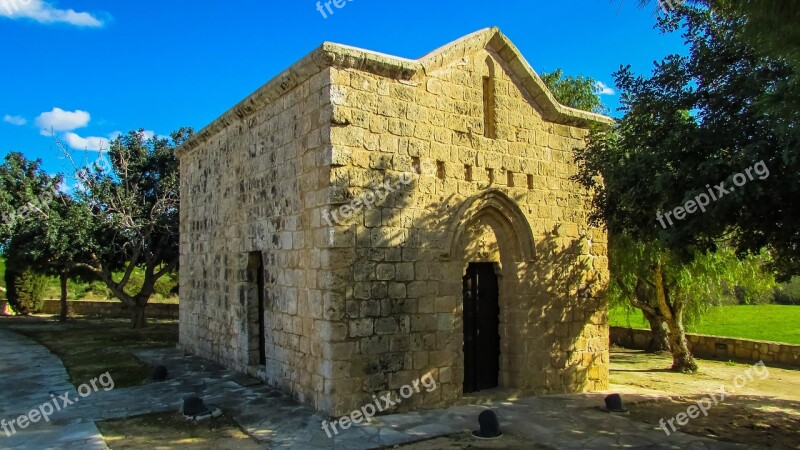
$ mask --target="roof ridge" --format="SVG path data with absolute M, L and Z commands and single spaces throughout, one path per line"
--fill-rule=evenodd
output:
M 415 60 L 337 43 L 325 42 L 273 78 L 194 135 L 176 150 L 176 155 L 180 157 L 198 146 L 209 138 L 237 120 L 246 118 L 328 67 L 361 70 L 400 80 L 409 80 L 421 71 L 426 74 L 453 61 L 458 54 L 466 55 L 479 48 L 489 49 L 495 52 L 521 80 L 522 84 L 542 110 L 546 120 L 558 123 L 573 124 L 583 126 L 594 123 L 607 125 L 614 122 L 609 117 L 564 106 L 557 102 L 555 98 L 515 45 L 496 27 L 482 29 L 452 41 Z

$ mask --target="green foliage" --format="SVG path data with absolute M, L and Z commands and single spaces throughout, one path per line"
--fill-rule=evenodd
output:
M 558 69 L 551 73 L 542 73 L 541 78 L 558 102 L 566 106 L 586 111 L 602 114 L 608 113 L 608 108 L 604 106 L 598 94 L 599 92 L 596 80 L 589 77 L 579 76 L 563 76 L 563 69 Z
M 112 142 L 109 154 L 110 168 L 97 165 L 75 172 L 85 187 L 78 199 L 91 216 L 92 244 L 90 261 L 82 266 L 90 269 L 103 280 L 114 296 L 130 307 L 134 313 L 134 327 L 145 326 L 143 312 L 145 306 L 155 291 L 157 281 L 176 269 L 178 263 L 179 181 L 178 163 L 173 150 L 191 136 L 192 129 L 181 129 L 172 134 L 172 139 L 152 138 L 148 140 L 142 131 L 131 131 Z M 115 277 L 114 272 L 122 272 L 121 277 Z
M 609 257 L 611 278 L 608 293 L 610 304 L 631 310 L 637 298 L 630 298 L 639 290 L 645 289 L 653 282 L 650 270 L 655 264 L 661 264 L 664 269 L 671 299 L 683 305 L 686 323 L 695 323 L 710 307 L 732 302 L 748 304 L 768 302 L 775 284 L 774 276 L 766 269 L 770 261 L 767 253 L 755 256 L 751 255 L 741 258 L 729 247 L 719 247 L 716 251 L 698 252 L 688 261 L 678 257 L 674 252 L 662 247 L 658 241 L 643 243 L 624 235 L 612 236 Z
M 40 160 L 32 161 L 27 160 L 21 153 L 14 152 L 7 154 L 0 168 L 0 247 L 7 254 L 14 237 L 22 233 L 33 233 L 40 228 L 41 218 L 46 217 L 57 195 L 57 186 L 63 179 L 59 176 L 51 177 L 42 169 Z
M 172 139 L 146 139 L 141 131 L 134 131 L 115 140 L 109 152 L 111 167 L 96 163 L 84 168 L 76 168 L 76 178 L 82 187 L 73 197 L 58 191 L 62 176 L 51 177 L 41 169 L 41 161 L 29 161 L 20 153 L 10 153 L 0 167 L 0 246 L 10 266 L 21 273 L 29 270 L 53 276 L 68 277 L 90 272 L 90 282 L 101 278 L 107 289 L 102 289 L 97 285 L 80 286 L 73 298 L 99 294 L 103 297 L 114 296 L 128 305 L 134 313 L 134 327 L 145 326 L 144 307 L 152 296 L 170 292 L 173 286 L 168 283 L 157 286 L 157 281 L 177 269 L 178 257 L 179 188 L 178 163 L 173 150 L 192 134 L 190 129 L 182 129 L 172 134 Z M 17 302 L 19 310 L 27 310 L 27 305 Z M 64 154 L 71 159 L 70 154 L 57 142 Z M 42 296 L 40 289 L 34 299 Z
M 111 293 L 105 284 L 101 281 L 93 281 L 87 285 L 85 291 L 85 296 L 90 296 L 97 298 L 111 298 Z
M 88 301 L 97 300 L 102 301 L 114 299 L 113 295 L 104 282 L 84 277 L 73 277 L 68 280 L 68 300 L 81 300 Z M 178 303 L 177 291 L 178 281 L 178 272 L 173 272 L 156 281 L 154 294 L 151 301 L 157 302 Z M 58 299 L 60 293 L 59 278 L 55 276 L 44 276 L 44 285 L 42 289 L 42 297 L 46 300 Z M 5 258 L 0 257 L 0 280 L 4 280 L 6 269 Z M 143 280 L 142 270 L 137 268 L 134 272 L 136 278 Z M 4 288 L 0 292 L 0 300 L 6 300 Z M 113 277 L 120 278 L 124 275 L 118 271 Z
M 88 215 L 72 198 L 57 189 L 62 180 L 61 176 L 51 177 L 41 169 L 41 161 L 27 161 L 21 154 L 11 153 L 0 168 L 0 184 L 8 192 L 0 198 L 0 209 L 3 213 L 3 223 L 0 227 L 0 240 L 4 253 L 13 269 L 21 274 L 31 271 L 41 274 L 54 274 L 65 277 L 75 270 L 77 263 L 86 261 L 90 255 Z M 40 280 L 34 283 L 37 288 L 28 299 L 25 289 L 19 288 L 20 297 L 17 306 L 20 311 L 32 310 L 37 312 L 41 309 L 44 281 Z M 66 311 L 62 311 L 61 320 L 66 320 Z M 20 281 L 26 281 L 24 276 Z
M 704 0 L 703 4 L 710 5 L 717 12 L 740 22 L 741 26 L 740 34 L 764 54 L 784 59 L 796 65 L 800 62 L 800 6 L 797 1 L 777 0 L 716 0 L 712 2 Z
M 791 61 L 795 64 L 800 63 L 800 6 L 797 1 L 785 0 L 684 0 L 682 1 L 672 1 L 673 6 L 685 2 L 704 9 L 708 9 L 717 15 L 723 16 L 740 26 L 735 30 L 744 39 L 756 47 L 763 53 Z M 641 6 L 654 6 L 660 8 L 661 3 L 657 0 L 637 0 Z
M 73 277 L 68 280 L 68 300 L 98 301 L 115 300 L 114 295 L 103 281 L 95 279 L 82 277 Z M 178 299 L 176 294 L 178 279 L 178 272 L 173 272 L 157 280 L 151 301 L 176 303 Z M 60 293 L 58 277 L 47 275 L 44 293 L 44 299 L 57 299 Z M 136 289 L 144 280 L 143 269 L 135 268 L 131 276 L 131 288 Z M 118 280 L 125 274 L 121 272 L 114 272 L 113 277 Z
M 10 271 L 6 271 L 5 276 L 7 292 L 9 303 L 13 310 L 19 314 L 37 313 L 41 312 L 44 298 L 44 290 L 46 282 L 45 277 L 28 269 L 20 272 Z
M 718 247 L 716 251 L 709 251 L 696 255 L 689 264 L 682 265 L 675 279 L 675 295 L 683 296 L 686 304 L 698 303 L 698 306 L 688 309 L 692 314 L 687 315 L 687 323 L 696 322 L 708 309 L 712 305 L 721 305 L 725 298 L 734 298 L 739 302 L 745 304 L 767 303 L 771 297 L 775 282 L 774 276 L 766 269 L 770 261 L 769 255 L 765 252 L 759 255 L 747 255 L 741 258 L 729 247 Z
M 795 276 L 790 281 L 775 288 L 774 295 L 774 302 L 783 305 L 800 305 L 800 276 Z
M 174 272 L 158 280 L 155 285 L 155 294 L 163 298 L 167 298 L 171 297 L 175 295 L 177 291 L 178 280 L 178 276 L 177 272 Z
M 800 228 L 792 225 L 800 219 L 800 128 L 800 91 L 796 69 L 786 59 L 766 54 L 755 47 L 740 31 L 746 18 L 713 13 L 703 7 L 681 6 L 661 19 L 660 26 L 664 32 L 681 30 L 689 48 L 689 55 L 669 55 L 656 65 L 650 78 L 634 74 L 628 66 L 615 73 L 624 116 L 613 129 L 593 131 L 588 148 L 577 152 L 581 173 L 577 180 L 595 191 L 593 221 L 606 223 L 611 233 L 625 232 L 635 239 L 645 242 L 656 241 L 688 260 L 695 252 L 714 249 L 722 236 L 741 254 L 757 254 L 766 247 L 783 277 L 800 271 Z M 660 227 L 656 215 L 683 205 L 710 186 L 723 182 L 731 188 L 733 175 L 744 171 L 762 161 L 769 171 L 767 178 L 754 180 L 711 203 L 705 211 L 688 215 L 671 227 Z

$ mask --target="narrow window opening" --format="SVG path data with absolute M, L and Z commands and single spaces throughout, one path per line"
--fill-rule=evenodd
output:
M 444 180 L 446 175 L 445 167 L 445 163 L 442 161 L 437 161 L 437 177 L 442 180 Z
M 469 182 L 473 181 L 472 166 L 468 165 L 464 165 L 465 180 Z
M 420 158 L 418 157 L 412 157 L 412 169 L 415 174 L 420 175 L 421 173 L 421 165 Z
M 495 88 L 495 72 L 494 63 L 490 57 L 487 57 L 486 64 L 486 70 L 487 74 L 483 77 L 483 86 L 482 84 L 483 94 L 484 124 L 484 136 L 492 139 L 496 138 L 496 121 Z
M 486 168 L 487 178 L 489 184 L 493 184 L 494 182 L 494 169 L 488 168 L 487 170 Z
M 515 186 L 514 181 L 514 172 L 509 170 L 508 172 L 507 170 L 507 186 L 509 187 L 513 187 Z
M 533 175 L 529 174 L 527 176 L 527 188 L 530 190 L 534 189 L 533 188 Z

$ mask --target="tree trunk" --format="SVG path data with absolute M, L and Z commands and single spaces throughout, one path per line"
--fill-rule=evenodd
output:
M 641 277 L 637 277 L 638 279 L 633 294 L 636 300 L 632 305 L 641 310 L 649 325 L 651 332 L 651 338 L 646 349 L 647 353 L 656 353 L 665 352 L 670 350 L 669 335 L 669 329 L 664 316 L 660 310 L 656 299 L 654 285 L 648 282 Z
M 130 275 L 132 272 L 138 257 L 134 256 L 130 262 L 128 268 L 122 278 L 119 282 L 115 282 L 109 269 L 100 265 L 98 268 L 90 265 L 83 265 L 80 267 L 87 267 L 95 273 L 100 276 L 115 297 L 122 301 L 127 307 L 131 308 L 132 328 L 145 328 L 147 324 L 145 313 L 145 309 L 150 298 L 154 291 L 156 281 L 173 269 L 177 266 L 177 259 L 171 262 L 155 273 L 155 269 L 158 264 L 156 257 L 148 259 L 145 267 L 143 284 L 139 290 L 138 294 L 132 295 L 125 292 L 125 288 L 130 279 Z
M 669 328 L 670 349 L 673 357 L 673 363 L 671 370 L 686 373 L 692 373 L 697 371 L 698 367 L 688 347 L 683 324 L 683 314 L 681 305 L 676 301 L 676 305 L 670 305 L 668 301 L 665 281 L 661 265 L 656 265 L 653 270 L 656 297 L 659 309 L 665 320 Z
M 663 317 L 657 309 L 654 313 L 644 309 L 641 309 L 650 326 L 651 334 L 651 338 L 646 349 L 647 353 L 658 353 L 670 351 L 669 328 Z
M 667 320 L 670 331 L 670 345 L 673 358 L 673 363 L 672 370 L 687 373 L 693 373 L 697 371 L 698 367 L 689 349 L 684 330 L 682 320 Z
M 146 301 L 143 302 L 138 300 L 132 309 L 132 328 L 137 329 L 145 328 L 147 325 L 145 313 L 145 309 L 147 305 Z
M 66 272 L 62 272 L 60 275 L 60 309 L 59 322 L 66 322 L 68 314 L 67 291 L 67 284 L 68 278 Z

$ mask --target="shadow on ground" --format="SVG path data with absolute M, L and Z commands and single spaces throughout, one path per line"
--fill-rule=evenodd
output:
M 664 393 L 662 398 L 629 405 L 631 419 L 650 424 L 657 427 L 662 419 L 666 422 L 699 402 L 710 404 L 706 415 L 699 413 L 699 417 L 688 420 L 684 426 L 673 421 L 677 430 L 696 436 L 706 437 L 729 442 L 744 443 L 751 448 L 800 449 L 800 370 L 770 367 L 757 370 L 751 365 L 698 359 L 700 373 L 689 375 L 665 370 L 671 363 L 670 355 L 654 355 L 635 350 L 613 348 L 611 354 L 611 382 L 613 387 L 629 391 L 649 390 Z

